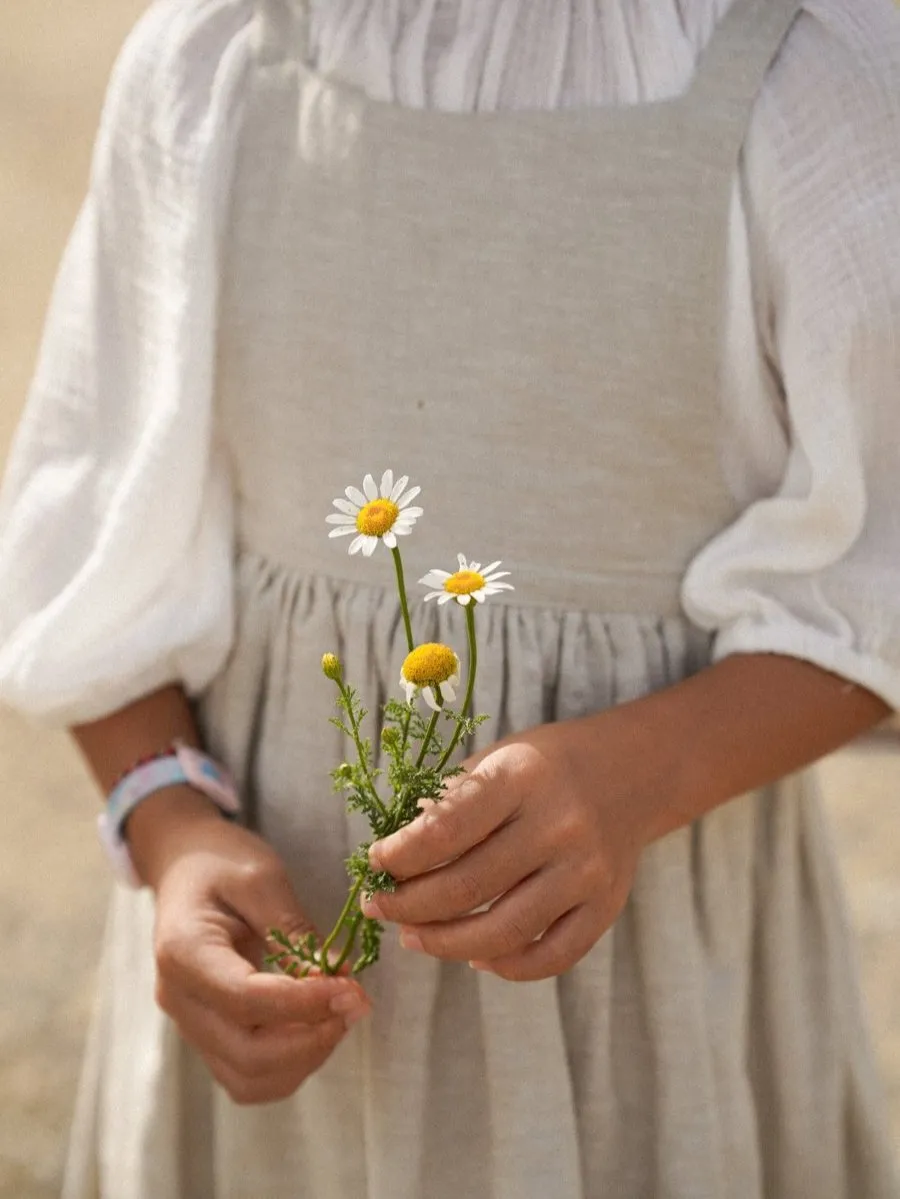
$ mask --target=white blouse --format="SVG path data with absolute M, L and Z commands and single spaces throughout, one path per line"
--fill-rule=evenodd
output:
M 254 0 L 157 0 L 129 38 L 111 81 L 96 148 L 90 190 L 66 252 L 54 292 L 36 376 L 0 496 L 0 699 L 49 723 L 73 723 L 99 717 L 171 680 L 198 693 L 221 668 L 232 641 L 232 513 L 228 477 L 213 440 L 211 419 L 220 244 L 250 48 Z M 691 563 L 682 595 L 690 618 L 716 633 L 716 654 L 767 650 L 801 657 L 862 684 L 900 708 L 900 211 L 900 12 L 892 0 L 808 0 L 756 102 L 734 191 L 729 251 L 726 393 L 729 479 L 745 511 Z M 357 83 L 378 99 L 457 110 L 636 103 L 679 93 L 729 0 L 314 0 L 313 43 L 319 69 Z

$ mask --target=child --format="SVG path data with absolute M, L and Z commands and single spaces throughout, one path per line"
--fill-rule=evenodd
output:
M 124 774 L 133 793 L 124 842 L 143 891 L 117 889 L 66 1184 L 68 1199 L 341 1199 L 836 1196 L 870 1199 L 896 1194 L 881 1104 L 862 1021 L 837 875 L 807 765 L 876 723 L 900 701 L 900 527 L 894 515 L 900 299 L 900 19 L 889 0 L 579 0 L 541 5 L 522 0 L 161 0 L 134 31 L 110 86 L 88 198 L 62 266 L 31 400 L 7 473 L 0 531 L 2 696 L 26 713 L 72 728 L 107 793 Z M 484 604 L 477 708 L 494 716 L 443 803 L 372 852 L 402 882 L 367 908 L 401 929 L 362 986 L 346 978 L 297 981 L 260 970 L 267 930 L 328 926 L 344 894 L 343 859 L 360 838 L 325 784 L 339 749 L 317 663 L 323 650 L 338 651 L 370 711 L 394 691 L 404 643 L 384 547 L 363 567 L 323 534 L 332 496 L 389 466 L 421 486 L 430 557 L 408 541 L 415 577 L 457 552 L 504 559 L 517 589 Z M 203 748 L 235 776 L 244 822 L 222 821 L 218 795 L 169 750 L 177 739 Z M 453 605 L 417 607 L 416 637 L 459 644 L 461 625 Z M 154 753 L 170 784 L 150 792 L 140 762 Z

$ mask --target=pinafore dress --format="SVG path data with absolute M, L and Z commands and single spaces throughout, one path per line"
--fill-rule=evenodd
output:
M 231 459 L 237 505 L 237 632 L 230 659 L 197 708 L 210 749 L 236 773 L 250 820 L 282 853 L 311 920 L 329 928 L 347 893 L 343 860 L 368 831 L 331 792 L 328 771 L 345 755 L 319 658 L 335 651 L 370 711 L 395 694 L 406 644 L 387 550 L 365 562 L 325 535 L 332 497 L 389 467 L 421 485 L 424 515 L 403 546 L 408 580 L 466 557 L 503 560 L 517 589 L 478 608 L 480 672 L 474 707 L 491 715 L 477 746 L 518 729 L 596 711 L 676 682 L 709 662 L 710 640 L 683 617 L 679 583 L 694 552 L 738 515 L 719 468 L 719 366 L 728 210 L 750 105 L 799 5 L 793 0 L 738 0 L 713 37 L 687 93 L 671 101 L 618 109 L 454 115 L 379 104 L 307 66 L 307 13 L 301 0 L 260 0 L 225 250 L 217 374 L 217 433 Z M 561 978 L 521 985 L 401 950 L 388 934 L 381 963 L 364 978 L 374 1010 L 291 1100 L 258 1109 L 233 1106 L 154 1005 L 149 896 L 119 891 L 110 916 L 100 993 L 72 1140 L 65 1199 L 776 1199 L 886 1199 L 895 1194 L 878 1088 L 862 1023 L 839 881 L 809 775 L 737 800 L 646 849 L 623 916 L 576 967 Z M 412 584 L 414 634 L 465 649 L 462 612 L 417 602 Z

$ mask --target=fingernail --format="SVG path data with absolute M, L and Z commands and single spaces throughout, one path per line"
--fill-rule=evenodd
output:
M 379 920 L 385 919 L 383 912 L 376 900 L 371 900 L 365 899 L 361 905 L 364 914 L 367 918 Z
M 403 931 L 400 936 L 400 945 L 405 949 L 416 952 L 424 952 L 422 940 L 414 933 Z
M 484 972 L 492 972 L 489 963 L 482 961 L 469 960 L 468 965 L 474 970 Z
M 365 1014 L 368 1009 L 364 1000 L 358 995 L 352 992 L 339 994 L 332 999 L 329 1006 L 331 1011 L 336 1014 L 346 1016 L 349 1020 L 351 1016 L 356 1019 Z
M 377 843 L 369 847 L 368 856 L 369 866 L 375 871 L 379 871 L 383 869 L 379 848 Z

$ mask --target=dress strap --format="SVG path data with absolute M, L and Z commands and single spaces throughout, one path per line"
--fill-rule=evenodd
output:
M 700 60 L 691 89 L 693 95 L 705 101 L 726 103 L 746 116 L 787 33 L 803 6 L 803 0 L 736 0 L 720 22 Z
M 287 58 L 301 61 L 308 64 L 310 60 L 310 0 L 257 0 L 257 55 L 261 63 L 283 62 Z

